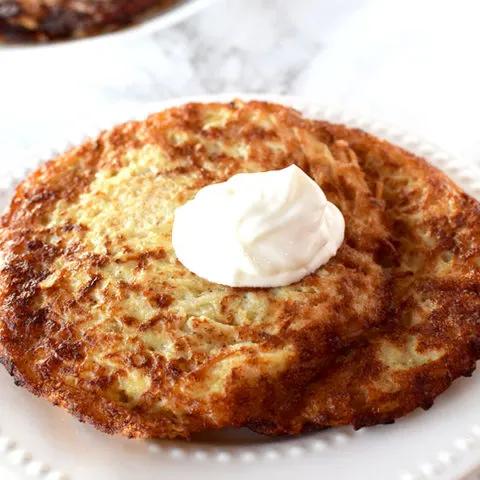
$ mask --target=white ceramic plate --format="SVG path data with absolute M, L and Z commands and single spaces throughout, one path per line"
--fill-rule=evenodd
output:
M 221 432 L 197 436 L 191 441 L 139 441 L 107 436 L 86 425 L 80 423 L 63 411 L 15 386 L 5 371 L 0 368 L 0 464 L 23 476 L 51 480 L 104 480 L 191 479 L 202 480 L 251 479 L 274 478 L 278 480 L 313 478 L 323 479 L 360 480 L 451 480 L 459 478 L 480 462 L 480 375 L 475 374 L 471 379 L 461 378 L 435 402 L 435 406 L 428 412 L 417 411 L 393 425 L 373 427 L 355 432 L 350 428 L 336 428 L 295 438 L 268 439 L 243 430 Z M 112 113 L 108 119 L 86 132 L 79 132 L 76 138 L 61 140 L 42 156 L 46 159 L 87 135 L 95 135 L 98 130 L 129 119 L 140 118 L 170 106 L 191 101 L 230 101 L 233 97 L 266 99 L 293 106 L 312 118 L 320 118 L 362 128 L 425 157 L 448 174 L 470 193 L 480 198 L 480 171 L 453 158 L 433 145 L 390 125 L 306 100 L 288 97 L 251 95 L 224 95 L 220 96 L 180 99 L 158 104 L 143 105 Z M 4 178 L 0 187 L 0 207 L 4 207 L 12 194 L 13 185 L 20 179 Z M 17 177 L 22 176 L 27 172 L 17 172 Z M 32 159 L 32 169 L 38 163 Z
M 100 42 L 105 43 L 109 41 L 131 40 L 134 35 L 153 33 L 172 26 L 178 23 L 218 0 L 178 0 L 175 4 L 169 7 L 144 16 L 137 23 L 117 31 L 79 39 L 61 41 L 44 44 L 27 43 L 13 44 L 0 44 L 0 52 L 13 52 L 18 53 L 24 51 L 56 51 L 66 47 L 96 45 Z

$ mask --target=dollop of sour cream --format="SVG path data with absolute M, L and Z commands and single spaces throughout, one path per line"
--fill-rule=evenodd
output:
M 176 209 L 172 234 L 173 247 L 180 262 L 188 269 L 200 277 L 215 283 L 236 287 L 273 287 L 289 285 L 314 272 L 336 254 L 344 239 L 345 224 L 343 215 L 337 207 L 328 201 L 320 186 L 297 166 L 293 165 L 281 170 L 253 173 L 244 173 L 233 176 L 225 182 L 207 186 L 200 190 L 192 200 Z

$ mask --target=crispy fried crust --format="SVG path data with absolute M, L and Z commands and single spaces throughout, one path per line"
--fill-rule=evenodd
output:
M 372 190 L 386 202 L 389 226 L 400 254 L 399 263 L 392 269 L 393 279 L 392 307 L 389 316 L 394 320 L 354 348 L 350 348 L 301 395 L 296 395 L 279 410 L 270 412 L 250 426 L 256 431 L 270 435 L 295 434 L 314 428 L 351 424 L 356 428 L 383 423 L 389 423 L 419 407 L 427 409 L 432 405 L 435 397 L 447 389 L 457 377 L 471 375 L 480 356 L 480 204 L 464 193 L 446 176 L 423 160 L 361 131 L 319 122 L 318 127 L 325 139 L 350 146 L 355 152 Z
M 154 8 L 165 8 L 173 4 L 175 0 L 75 0 L 0 0 L 0 39 L 19 41 L 17 40 L 43 41 L 90 36 L 107 31 L 115 30 L 133 24 L 138 16 Z
M 18 187 L 9 209 L 1 219 L 0 248 L 2 262 L 0 277 L 0 358 L 18 383 L 105 431 L 136 437 L 172 437 L 210 428 L 242 425 L 260 417 L 269 404 L 284 404 L 292 390 L 299 391 L 336 353 L 385 319 L 390 281 L 378 262 L 390 263 L 394 255 L 384 218 L 383 203 L 371 194 L 353 150 L 330 140 L 323 130 L 289 108 L 258 102 L 228 104 L 192 104 L 153 115 L 145 121 L 123 124 L 45 164 Z M 292 286 L 272 289 L 235 289 L 209 283 L 195 276 L 177 261 L 171 243 L 172 212 L 207 184 L 223 181 L 237 173 L 284 168 L 294 162 L 322 186 L 329 199 L 341 209 L 346 219 L 346 240 L 336 256 L 326 266 Z

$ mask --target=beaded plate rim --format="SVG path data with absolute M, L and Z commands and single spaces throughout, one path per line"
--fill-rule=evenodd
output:
M 107 120 L 97 124 L 93 123 L 89 129 L 67 139 L 60 139 L 55 147 L 46 151 L 31 153 L 27 157 L 40 159 L 30 162 L 27 168 L 14 168 L 0 180 L 0 196 L 10 195 L 17 184 L 46 160 L 111 126 L 122 121 L 142 119 L 150 113 L 190 102 L 227 102 L 235 98 L 246 100 L 256 99 L 279 103 L 295 108 L 303 113 L 306 118 L 320 119 L 362 129 L 389 141 L 425 158 L 448 175 L 471 195 L 480 198 L 480 168 L 462 162 L 430 142 L 404 129 L 387 122 L 374 119 L 366 115 L 354 113 L 347 109 L 329 105 L 310 99 L 290 96 L 234 93 L 229 94 L 175 98 L 167 101 L 124 106 L 109 113 Z M 293 442 L 279 442 L 275 444 L 260 445 L 254 444 L 237 450 L 224 446 L 204 446 L 200 444 L 194 449 L 181 448 L 175 440 L 167 446 L 148 441 L 147 453 L 166 452 L 172 460 L 212 461 L 222 464 L 237 461 L 248 464 L 257 461 L 273 461 L 283 457 L 297 458 L 344 444 L 362 436 L 363 430 L 355 432 L 351 428 L 343 427 L 324 432 L 321 439 L 308 436 L 300 437 Z M 480 423 L 472 426 L 470 430 L 457 437 L 436 455 L 417 466 L 396 476 L 397 480 L 418 480 L 442 478 L 476 447 L 480 447 Z M 61 472 L 37 458 L 21 447 L 20 442 L 13 434 L 7 434 L 0 423 L 0 461 L 30 477 L 36 477 L 45 480 L 68 480 L 68 472 Z

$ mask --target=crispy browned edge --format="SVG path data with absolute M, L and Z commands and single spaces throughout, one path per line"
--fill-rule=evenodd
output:
M 59 194 L 72 199 L 90 182 L 96 170 L 99 157 L 106 145 L 126 148 L 139 146 L 139 140 L 132 134 L 141 122 L 127 122 L 101 134 L 98 138 L 86 142 L 80 146 L 71 149 L 62 155 L 46 163 L 19 185 L 9 208 L 0 220 L 0 244 L 5 241 L 3 234 L 6 227 L 12 224 L 27 226 L 36 209 L 55 201 Z M 156 437 L 161 430 L 161 436 L 188 436 L 192 432 L 219 427 L 200 416 L 189 418 L 189 428 L 179 432 L 169 420 L 150 422 L 143 417 L 141 413 L 124 408 L 88 392 L 70 388 L 64 384 L 55 386 L 48 379 L 41 384 L 29 378 L 29 361 L 20 351 L 8 352 L 2 344 L 2 337 L 0 331 L 0 363 L 4 364 L 9 374 L 14 377 L 16 385 L 24 387 L 37 396 L 45 398 L 55 405 L 63 407 L 78 418 L 81 422 L 87 422 L 106 433 L 112 434 L 117 433 L 131 437 Z M 283 106 L 261 102 L 251 102 L 252 107 L 265 107 L 274 112 L 283 111 L 292 122 L 298 122 L 298 112 Z M 238 392 L 239 400 L 248 399 L 246 406 L 252 403 L 257 393 L 243 390 Z M 235 427 L 243 426 L 243 422 L 235 421 L 236 413 L 232 411 L 233 415 L 230 426 Z M 5 302 L 3 290 L 0 277 L 0 296 L 1 304 Z M 27 289 L 36 287 L 34 282 L 25 290 L 25 300 L 31 293 Z M 386 286 L 379 294 L 387 300 L 388 292 Z M 17 297 L 15 307 L 21 307 L 22 299 Z M 195 120 L 187 116 L 185 120 L 189 126 Z M 149 116 L 148 121 L 155 122 L 156 114 Z M 259 384 L 257 388 L 271 390 L 268 385 L 263 386 Z M 35 277 L 36 272 L 29 271 L 28 275 Z M 45 259 L 38 258 L 38 264 L 42 264 Z M 35 326 L 36 318 L 28 320 Z M 383 317 L 387 312 L 383 311 L 378 314 Z M 68 192 L 65 191 L 65 185 L 69 186 Z M 338 349 L 332 344 L 332 351 Z M 290 379 L 290 383 L 295 383 L 295 379 Z M 316 135 L 323 133 L 315 130 Z M 293 377 L 299 376 L 294 372 Z
M 95 172 L 96 164 L 108 140 L 114 145 L 131 145 L 128 133 L 134 129 L 136 122 L 128 122 L 116 127 L 111 131 L 103 131 L 98 139 L 88 140 L 80 146 L 71 148 L 63 154 L 45 163 L 37 170 L 32 173 L 19 185 L 9 206 L 0 219 L 0 244 L 4 241 L 4 229 L 13 218 L 28 225 L 32 211 L 44 202 L 49 203 L 54 202 L 63 188 L 62 185 L 70 185 L 69 191 L 65 194 L 67 198 L 74 198 L 91 179 Z M 74 393 L 64 384 L 55 387 L 47 380 L 43 386 L 28 379 L 29 359 L 18 360 L 22 358 L 21 352 L 15 352 L 17 359 L 15 364 L 11 355 L 2 344 L 2 336 L 0 331 L 0 362 L 14 379 L 15 385 L 26 388 L 36 396 L 48 399 L 53 405 L 63 407 L 83 423 L 87 422 L 108 434 L 121 432 L 126 436 L 133 438 L 137 432 L 136 420 L 140 415 L 134 415 L 124 408 L 117 406 L 113 403 L 84 391 Z M 25 286 L 25 302 L 32 293 L 28 287 L 35 289 L 35 281 Z M 0 278 L 0 297 L 4 303 L 4 288 Z M 53 187 L 57 187 L 58 191 L 49 190 L 45 188 L 51 181 Z M 35 278 L 39 274 L 34 271 L 25 272 Z M 28 212 L 22 211 L 26 203 L 32 209 Z M 77 169 L 75 164 L 78 158 L 84 158 Z M 40 319 L 31 319 L 32 326 Z M 89 405 L 84 414 L 82 405 Z M 18 304 L 21 308 L 22 299 L 17 299 Z M 45 258 L 38 258 L 40 264 Z M 28 373 L 23 374 L 21 370 Z
M 0 41 L 13 42 L 40 42 L 97 35 L 106 32 L 124 28 L 136 22 L 139 17 L 149 11 L 157 9 L 164 9 L 174 4 L 176 0 L 142 0 L 130 1 L 126 0 L 116 1 L 110 1 L 105 7 L 105 2 L 93 1 L 85 1 L 86 5 L 82 12 L 70 0 L 58 1 L 56 5 L 46 5 L 42 2 L 38 2 L 38 12 L 29 11 L 23 4 L 22 0 L 5 0 L 0 6 Z M 36 3 L 32 1 L 27 3 Z
M 339 357 L 337 363 L 326 375 L 322 375 L 302 392 L 296 392 L 280 411 L 271 412 L 264 418 L 253 422 L 248 426 L 255 432 L 271 436 L 294 435 L 335 426 L 353 425 L 355 429 L 382 424 L 389 424 L 419 408 L 427 410 L 433 405 L 435 398 L 449 388 L 458 377 L 471 377 L 480 358 L 480 266 L 469 279 L 461 286 L 451 279 L 441 286 L 440 294 L 463 294 L 462 299 L 452 299 L 450 306 L 462 324 L 458 327 L 463 333 L 460 339 L 442 332 L 441 326 L 431 326 L 432 340 L 436 344 L 447 343 L 448 353 L 440 359 L 401 373 L 396 372 L 396 379 L 402 387 L 399 393 L 381 395 L 369 403 L 352 396 L 345 386 L 375 378 L 377 365 L 373 362 L 362 362 L 362 356 L 369 354 L 370 345 L 363 341 L 357 345 L 352 361 L 348 361 L 349 350 Z M 379 155 L 385 163 L 392 159 L 407 169 L 412 168 L 418 169 L 423 175 L 422 180 L 441 195 L 443 185 L 448 184 L 457 194 L 459 214 L 458 224 L 468 225 L 473 238 L 473 245 L 466 255 L 480 255 L 480 203 L 462 190 L 444 173 L 423 159 L 401 148 L 358 129 L 349 128 L 343 125 L 333 125 L 326 122 L 318 122 L 319 128 L 330 142 L 346 141 L 355 152 L 363 169 L 366 155 Z M 315 402 L 321 403 L 334 402 L 334 408 L 323 408 L 323 414 L 315 413 Z M 377 179 L 374 171 L 366 172 L 373 192 L 377 187 Z M 401 316 L 402 304 L 388 314 L 398 320 Z M 384 330 L 395 339 L 398 331 L 387 323 Z M 438 314 L 447 317 L 449 310 L 443 309 Z M 439 288 L 433 284 L 430 288 Z M 403 330 L 398 330 L 400 336 Z

